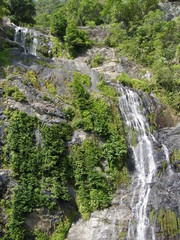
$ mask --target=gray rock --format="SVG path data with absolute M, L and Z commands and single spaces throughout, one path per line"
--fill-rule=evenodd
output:
M 166 0 L 162 1 L 159 1 L 159 5 L 162 10 L 164 11 L 166 20 L 168 20 L 168 21 L 173 19 L 174 18 L 178 17 L 180 14 L 180 2 L 178 0 L 176 1 L 171 1 Z
M 76 144 L 74 143 L 79 144 L 83 143 L 83 142 L 87 137 L 87 133 L 86 133 L 82 130 L 75 130 L 73 134 L 72 141 L 71 139 L 70 144 Z
M 112 206 L 106 209 L 93 212 L 91 215 L 89 220 L 85 221 L 81 219 L 75 223 L 73 223 L 71 227 L 67 236 L 67 240 L 103 240 L 101 239 L 108 240 L 118 240 L 121 235 L 123 237 L 120 239 L 126 239 L 126 235 L 128 226 L 128 222 L 131 216 L 131 212 L 129 208 L 129 204 L 130 199 L 129 194 L 127 190 L 121 190 L 123 189 L 119 190 L 118 190 L 112 202 Z

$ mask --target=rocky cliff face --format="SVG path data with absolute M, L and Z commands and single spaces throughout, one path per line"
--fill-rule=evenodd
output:
M 167 0 L 163 1 L 159 1 L 159 5 L 160 7 L 165 13 L 166 20 L 168 20 L 168 21 L 179 16 L 180 12 L 180 8 L 179 3 L 178 1 L 170 1 Z
M 118 83 L 112 84 L 111 80 L 116 78 L 120 74 L 124 72 L 132 77 L 141 79 L 146 78 L 151 79 L 151 73 L 142 68 L 124 57 L 117 59 L 112 48 L 91 49 L 85 54 L 74 60 L 63 58 L 56 59 L 38 58 L 24 51 L 23 47 L 13 41 L 15 31 L 13 26 L 4 22 L 1 26 L 1 33 L 0 44 L 9 44 L 10 48 L 8 57 L 9 62 L 0 73 L 1 91 L 0 113 L 1 123 L 1 149 L 5 144 L 5 130 L 9 123 L 8 116 L 4 114 L 4 110 L 9 111 L 17 110 L 25 113 L 29 116 L 36 116 L 41 122 L 50 126 L 68 121 L 65 115 L 63 109 L 70 105 L 71 94 L 66 84 L 71 82 L 73 78 L 73 72 L 76 71 L 89 75 L 91 80 L 91 88 L 87 91 L 98 93 L 97 85 L 100 81 L 102 74 L 109 85 L 115 85 L 116 89 L 120 86 Z M 153 180 L 150 184 L 150 193 L 147 205 L 147 216 L 150 224 L 154 230 L 154 239 L 160 240 L 171 239 L 179 239 L 180 235 L 180 190 L 179 186 L 180 178 L 180 126 L 178 117 L 166 106 L 153 96 L 146 95 L 140 91 L 136 91 L 138 95 L 142 100 L 144 111 L 148 122 L 154 130 L 153 134 L 157 141 L 152 144 L 155 151 L 155 162 L 157 167 Z M 37 228 L 48 235 L 51 235 L 56 228 L 58 224 L 64 217 L 64 212 L 76 212 L 76 216 L 67 236 L 67 239 L 71 240 L 126 239 L 130 221 L 133 215 L 131 201 L 134 185 L 128 184 L 121 185 L 114 194 L 114 197 L 109 207 L 103 210 L 99 210 L 92 213 L 88 221 L 84 221 L 77 210 L 74 188 L 69 185 L 69 191 L 72 197 L 72 201 L 68 202 L 64 201 L 57 202 L 59 211 L 49 210 L 45 208 L 37 208 L 26 215 L 24 222 L 24 227 L 26 231 L 25 238 L 30 239 L 31 232 Z M 5 233 L 5 225 L 8 221 L 3 202 L 11 198 L 14 188 L 17 184 L 14 178 L 11 170 L 5 170 L 1 163 L 0 178 L 0 197 L 1 201 L 0 214 L 0 237 L 3 237 Z M 81 129 L 76 129 L 71 140 L 66 145 L 72 145 L 76 143 L 81 143 L 88 138 L 88 134 Z M 99 66 L 92 68 L 89 66 L 91 61 L 98 52 L 104 57 L 103 63 Z M 133 177 L 135 170 L 134 162 L 131 149 L 129 147 L 128 158 L 128 163 L 131 176 Z M 36 140 L 41 144 L 41 135 L 36 131 Z M 134 202 L 138 202 L 138 196 Z M 136 223 L 131 222 L 132 225 Z

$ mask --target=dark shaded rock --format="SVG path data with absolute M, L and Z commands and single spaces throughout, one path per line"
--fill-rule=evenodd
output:
M 10 171 L 8 170 L 0 170 L 0 198 L 2 198 L 8 187 L 8 186 L 10 179 L 10 175 L 9 177 Z
M 28 215 L 25 220 L 24 225 L 24 226 L 26 230 L 26 234 L 25 238 L 28 239 L 28 236 L 31 235 L 32 231 L 33 231 L 37 229 L 49 235 L 51 234 L 59 222 L 63 217 L 63 215 L 62 211 L 49 211 L 46 209 L 44 209 L 40 208 L 42 209 L 37 209 L 33 212 Z
M 0 36 L 4 38 L 4 37 L 7 38 L 12 41 L 14 40 L 14 36 L 15 28 L 14 23 L 13 25 L 7 17 L 2 18 L 4 19 L 0 19 Z

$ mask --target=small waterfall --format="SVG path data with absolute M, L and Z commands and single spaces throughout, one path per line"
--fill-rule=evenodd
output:
M 142 109 L 142 102 L 138 94 L 131 90 L 121 87 L 123 88 L 119 88 L 120 97 L 119 98 L 119 107 L 123 117 L 125 123 L 128 130 L 128 140 L 133 153 L 133 156 L 135 164 L 135 171 L 132 184 L 133 188 L 133 195 L 131 203 L 132 211 L 132 220 L 129 225 L 127 240 L 140 240 L 155 239 L 154 231 L 150 224 L 149 220 L 147 216 L 147 207 L 149 196 L 151 189 L 151 184 L 153 180 L 153 177 L 156 171 L 156 167 L 153 154 L 153 146 L 152 144 L 155 140 L 153 136 L 151 135 L 148 122 Z
M 16 26 L 15 31 L 14 41 L 20 44 L 24 49 L 25 53 L 28 53 L 35 56 L 37 55 L 36 50 L 38 42 L 37 37 L 37 32 L 31 29 L 28 29 L 24 27 L 17 27 Z
M 52 42 L 49 36 L 43 34 L 33 29 L 28 29 L 24 27 L 18 27 L 18 25 L 15 29 L 14 41 L 23 47 L 25 53 L 26 53 L 30 54 L 34 56 L 38 56 L 39 53 L 41 53 L 41 55 L 45 55 L 47 58 L 47 55 L 50 55 L 52 48 Z M 38 53 L 37 51 L 37 47 L 40 46 Z M 45 53 L 44 50 L 41 49 L 45 49 Z
M 30 54 L 35 55 L 33 56 L 37 56 L 36 50 L 37 48 L 38 42 L 37 37 L 37 33 L 35 32 L 33 32 L 33 39 L 32 46 L 30 48 Z
M 169 171 L 170 176 L 173 172 L 171 168 L 170 162 L 170 158 L 168 148 L 167 149 L 166 145 L 162 144 L 163 150 L 166 158 L 167 166 L 167 167 Z
M 25 49 L 25 43 L 28 30 L 27 28 L 21 27 L 17 27 L 16 26 L 15 31 L 14 41 L 18 43 Z

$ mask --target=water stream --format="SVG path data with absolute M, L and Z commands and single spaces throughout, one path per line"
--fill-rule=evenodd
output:
M 36 50 L 38 41 L 37 39 L 37 35 L 36 31 L 32 30 L 33 29 L 28 29 L 24 27 L 17 27 L 16 26 L 15 31 L 14 41 L 18 43 L 23 47 L 25 52 L 30 54 L 36 56 Z
M 154 232 L 153 228 L 150 225 L 149 219 L 147 216 L 147 208 L 148 200 L 151 189 L 151 185 L 154 176 L 156 172 L 156 166 L 153 153 L 153 143 L 155 140 L 150 132 L 149 125 L 142 108 L 143 104 L 138 94 L 131 90 L 123 87 L 119 89 L 120 96 L 119 99 L 119 107 L 126 125 L 128 133 L 128 140 L 132 151 L 135 164 L 135 174 L 134 172 L 132 187 L 133 185 L 133 195 L 131 203 L 132 211 L 132 218 L 129 226 L 127 240 L 143 240 L 147 239 L 147 229 L 148 231 L 148 238 L 151 233 L 151 239 L 155 239 Z
M 171 168 L 170 162 L 170 158 L 168 149 L 165 144 L 162 144 L 163 150 L 166 158 L 167 166 L 168 171 L 169 175 L 173 174 L 173 172 Z
M 49 35 L 45 35 L 33 29 L 28 29 L 24 27 L 22 27 L 16 26 L 15 28 L 14 41 L 20 45 L 21 45 L 24 50 L 24 52 L 30 54 L 34 56 L 37 56 L 39 52 L 43 48 L 48 49 L 48 54 L 52 49 L 52 42 Z M 38 45 L 39 47 L 39 51 L 37 51 Z

